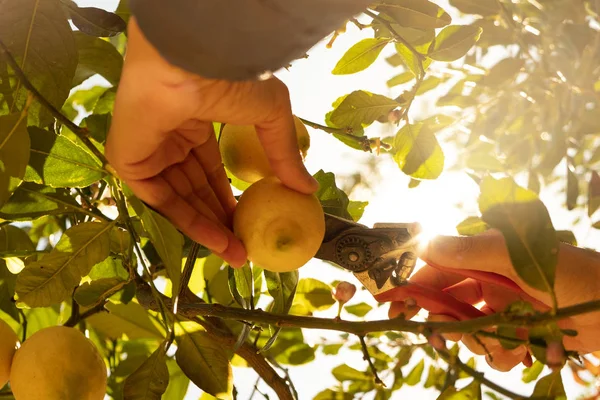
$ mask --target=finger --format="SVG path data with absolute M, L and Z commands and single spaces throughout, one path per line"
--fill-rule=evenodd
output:
M 388 316 L 390 319 L 397 318 L 402 314 L 404 315 L 404 319 L 411 319 L 420 311 L 420 307 L 416 306 L 414 302 L 410 304 L 407 304 L 411 302 L 398 301 L 394 301 L 396 302 L 391 302 L 390 307 L 388 312 Z
M 512 279 L 517 277 L 512 266 L 504 240 L 501 234 L 492 232 L 485 235 L 466 237 L 444 236 L 439 236 L 432 239 L 426 244 L 420 247 L 419 257 L 429 264 L 438 268 L 462 269 L 492 272 Z
M 187 157 L 192 161 L 183 161 L 185 162 L 168 168 L 161 174 L 164 178 L 178 195 L 181 197 L 201 214 L 215 222 L 226 223 L 226 218 L 225 213 L 216 198 L 206 179 L 203 175 L 203 171 L 198 164 L 194 169 L 195 157 Z M 195 175 L 193 178 L 201 182 L 191 182 L 186 170 Z
M 447 315 L 435 314 L 429 314 L 428 321 L 433 322 L 454 322 L 458 321 L 457 319 Z M 462 333 L 442 333 L 442 335 L 445 339 L 450 341 L 457 342 L 462 339 Z
M 128 184 L 136 195 L 167 218 L 179 229 L 195 241 L 218 253 L 227 254 L 227 249 L 231 246 L 242 246 L 238 239 L 228 233 L 226 228 L 200 213 L 177 194 L 164 178 L 158 177 L 142 181 L 132 181 Z M 246 258 L 242 260 L 237 259 L 225 260 L 235 265 L 243 264 Z
M 461 301 L 470 304 L 474 305 L 483 301 L 483 294 L 482 287 L 480 282 L 473 279 L 467 279 L 442 290 L 451 295 Z
M 273 109 L 268 118 L 255 124 L 258 136 L 271 166 L 276 176 L 287 186 L 300 192 L 308 194 L 314 193 L 318 188 L 318 183 L 308 172 L 305 167 L 299 150 L 293 117 L 290 102 L 288 89 L 279 79 L 270 79 L 261 83 L 265 86 L 257 89 L 272 94 L 276 99 L 276 108 Z
M 486 360 L 489 366 L 499 371 L 504 372 L 508 372 L 523 361 L 527 353 L 527 350 L 525 346 L 520 346 L 516 348 L 511 350 L 501 348 L 486 356 Z
M 434 290 L 441 290 L 465 279 L 463 276 L 451 272 L 438 269 L 425 265 L 416 272 L 409 280 L 410 283 L 415 283 L 421 286 L 425 286 Z M 402 292 L 394 289 L 375 296 L 377 300 L 381 302 L 390 301 L 401 301 L 405 299 L 401 297 Z
M 202 167 L 208 181 L 221 205 L 228 216 L 232 216 L 236 205 L 236 201 L 233 195 L 230 183 L 225 171 L 216 139 L 215 135 L 212 133 L 205 143 L 193 150 L 193 154 Z

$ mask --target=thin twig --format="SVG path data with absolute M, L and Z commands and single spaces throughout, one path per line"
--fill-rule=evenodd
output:
M 79 312 L 79 306 L 74 307 L 73 309 L 78 311 L 71 314 L 70 318 L 62 325 L 69 327 L 73 327 L 84 320 L 93 315 L 107 310 L 104 307 L 106 303 L 103 302 L 89 309 L 82 313 Z
M 363 356 L 364 360 L 368 362 L 369 367 L 374 377 L 375 383 L 384 387 L 385 387 L 385 385 L 378 375 L 378 371 L 373 363 L 366 344 L 364 335 L 358 335 L 360 342 L 363 354 Z
M 353 130 L 352 128 L 334 128 L 326 126 L 301 118 L 299 118 L 304 124 L 313 128 L 314 129 L 321 130 L 328 133 L 340 136 L 353 141 L 359 144 L 362 150 L 366 152 L 371 152 L 371 147 L 369 138 L 365 136 L 356 136 L 352 134 Z
M 70 120 L 48 101 L 36 88 L 27 77 L 4 42 L 0 39 L 0 53 L 6 57 L 8 63 L 23 84 L 27 89 L 57 120 L 63 124 L 77 136 L 89 149 L 95 155 L 105 168 L 108 164 L 108 161 L 95 145 L 90 140 L 88 136 L 88 130 L 77 125 Z

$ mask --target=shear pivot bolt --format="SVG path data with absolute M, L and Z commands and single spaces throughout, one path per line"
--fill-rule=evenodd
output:
M 349 261 L 354 262 L 358 261 L 359 259 L 359 254 L 355 252 L 350 252 L 348 256 Z

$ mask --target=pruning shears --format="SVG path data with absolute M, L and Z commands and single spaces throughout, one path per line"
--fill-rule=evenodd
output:
M 353 274 L 374 297 L 387 299 L 394 298 L 402 299 L 413 298 L 418 306 L 427 310 L 431 313 L 449 315 L 461 321 L 485 316 L 483 312 L 472 305 L 460 301 L 447 292 L 408 281 L 417 264 L 416 237 L 420 231 L 419 225 L 410 223 L 376 223 L 372 228 L 328 214 L 325 214 L 326 232 L 321 246 L 315 257 L 319 259 L 334 263 Z M 452 272 L 483 282 L 497 285 L 520 294 L 526 293 L 515 282 L 501 275 L 489 272 L 460 269 Z

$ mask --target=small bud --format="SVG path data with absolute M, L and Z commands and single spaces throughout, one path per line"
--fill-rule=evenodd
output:
M 441 334 L 435 333 L 428 337 L 428 341 L 431 346 L 435 349 L 441 351 L 441 350 L 445 350 L 447 349 L 445 341 Z
M 341 281 L 336 287 L 333 294 L 334 299 L 338 301 L 340 304 L 344 304 L 348 302 L 353 297 L 356 292 L 356 287 L 355 285 L 345 281 Z
M 546 362 L 549 367 L 554 370 L 562 368 L 566 360 L 565 350 L 561 342 L 549 342 L 546 351 Z

